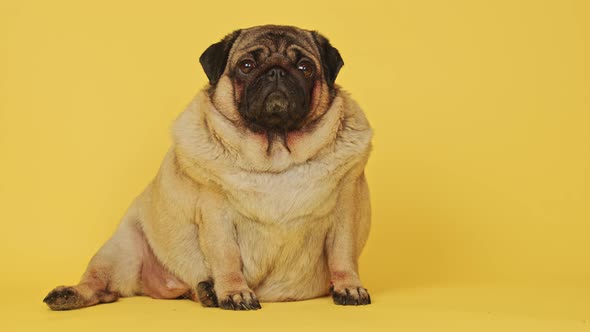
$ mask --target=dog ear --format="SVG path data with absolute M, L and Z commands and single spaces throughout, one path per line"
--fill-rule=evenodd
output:
M 229 53 L 235 41 L 240 34 L 241 30 L 236 30 L 223 38 L 220 42 L 213 44 L 206 49 L 200 57 L 199 59 L 204 71 L 208 78 L 211 85 L 215 85 L 223 73 L 227 63 Z
M 330 87 L 333 87 L 336 78 L 341 68 L 344 64 L 343 60 L 338 50 L 331 45 L 328 39 L 316 31 L 314 31 L 313 34 L 314 39 L 319 50 L 323 68 L 324 76 L 326 81 Z

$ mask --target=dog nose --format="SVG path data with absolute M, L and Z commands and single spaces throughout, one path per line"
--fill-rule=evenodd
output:
M 282 68 L 278 67 L 273 67 L 267 72 L 267 76 L 270 80 L 271 81 L 275 81 L 285 76 L 286 74 L 285 72 Z

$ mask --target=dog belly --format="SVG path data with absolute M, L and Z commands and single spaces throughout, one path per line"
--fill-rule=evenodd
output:
M 260 300 L 266 302 L 275 302 L 303 300 L 320 297 L 328 294 L 329 288 L 329 275 L 327 265 L 323 260 L 314 265 L 306 264 L 303 262 L 297 263 L 290 267 L 281 266 L 270 272 L 261 284 L 254 288 L 254 290 Z
M 170 299 L 177 298 L 185 294 L 190 290 L 189 286 L 180 280 L 166 269 L 160 262 L 154 254 L 145 237 L 143 239 L 143 251 L 142 264 L 140 278 L 142 293 L 144 295 L 159 299 Z
M 328 222 L 324 218 L 315 220 L 294 220 L 286 224 L 274 225 L 263 224 L 253 221 L 241 222 L 236 225 L 238 241 L 242 255 L 244 276 L 261 301 L 285 301 L 309 299 L 327 294 L 329 287 L 329 272 L 324 249 L 325 238 L 328 228 Z

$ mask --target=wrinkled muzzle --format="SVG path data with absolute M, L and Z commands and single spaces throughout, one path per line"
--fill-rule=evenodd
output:
M 249 127 L 256 132 L 269 131 L 276 131 L 281 132 L 294 130 L 300 127 L 309 111 L 310 105 L 310 92 L 305 89 L 306 84 L 293 75 L 291 75 L 281 67 L 277 66 L 271 68 L 263 73 L 251 83 L 245 87 L 243 96 L 240 104 L 239 111 Z

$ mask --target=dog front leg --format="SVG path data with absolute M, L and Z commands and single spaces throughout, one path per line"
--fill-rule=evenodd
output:
M 201 248 L 210 267 L 214 285 L 213 284 L 219 307 L 223 309 L 236 310 L 254 310 L 262 308 L 259 301 L 248 285 L 242 271 L 242 263 L 240 251 L 237 242 L 233 216 L 226 204 L 225 198 L 218 194 L 209 191 L 200 201 L 200 206 L 197 218 L 199 226 L 199 240 Z M 200 284 L 198 288 L 205 290 L 212 288 L 206 282 Z
M 358 272 L 358 259 L 368 236 L 370 224 L 370 210 L 368 189 L 363 173 L 355 180 L 347 181 L 340 195 L 332 227 L 326 239 L 326 251 L 331 280 L 331 286 L 330 290 L 335 304 L 343 305 L 364 305 L 372 303 L 367 289 L 362 286 Z

